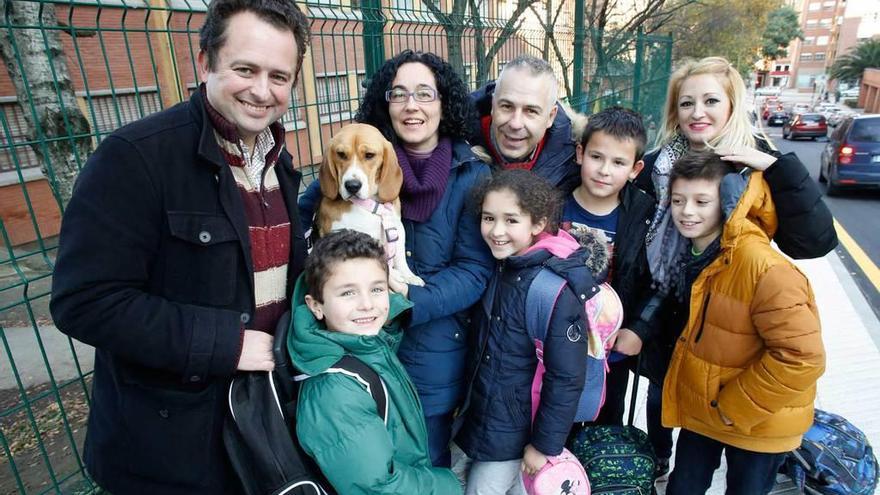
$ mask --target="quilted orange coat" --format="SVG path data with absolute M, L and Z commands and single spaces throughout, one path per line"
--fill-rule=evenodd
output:
M 770 246 L 769 239 L 776 230 L 775 208 L 767 185 L 759 171 L 750 175 L 747 187 L 724 226 L 719 257 L 700 273 L 692 287 L 688 322 L 676 345 L 664 384 L 662 422 L 666 427 L 681 427 L 723 443 L 754 452 L 781 453 L 799 447 L 802 435 L 812 424 L 816 382 L 824 370 L 825 358 L 814 295 L 807 279 L 795 266 Z M 722 420 L 721 413 L 734 424 L 728 426 Z

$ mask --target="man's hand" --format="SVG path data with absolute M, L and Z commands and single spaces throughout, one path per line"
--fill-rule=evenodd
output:
M 622 354 L 630 356 L 638 355 L 642 348 L 643 343 L 640 337 L 633 331 L 627 328 L 622 328 L 617 332 L 617 337 L 612 349 Z
M 541 468 L 547 463 L 547 457 L 528 443 L 524 450 L 522 464 L 522 471 L 531 476 L 536 475 Z
M 270 371 L 274 369 L 274 363 L 272 351 L 273 336 L 265 332 L 245 329 L 244 332 L 242 349 L 237 368 L 237 370 L 250 371 Z

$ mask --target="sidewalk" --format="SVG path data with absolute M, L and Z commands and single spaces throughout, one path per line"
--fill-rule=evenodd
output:
M 880 445 L 880 388 L 876 385 L 880 377 L 880 323 L 836 253 L 832 252 L 820 259 L 796 261 L 798 268 L 806 274 L 812 285 L 818 305 L 827 357 L 825 374 L 818 382 L 816 407 L 841 415 L 863 430 L 871 444 L 876 447 Z M 645 429 L 645 400 L 647 383 L 644 379 L 640 386 L 641 398 L 637 404 L 636 425 Z M 708 495 L 724 495 L 725 471 L 723 463 L 716 475 Z M 779 477 L 780 483 L 772 494 L 777 495 L 798 493 L 784 477 Z M 658 494 L 665 494 L 665 479 L 657 482 Z

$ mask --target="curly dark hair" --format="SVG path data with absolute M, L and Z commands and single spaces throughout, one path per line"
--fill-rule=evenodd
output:
M 293 34 L 297 47 L 297 58 L 294 79 L 295 84 L 301 69 L 305 53 L 310 43 L 310 21 L 294 2 L 289 0 L 213 0 L 209 4 L 205 21 L 199 32 L 199 39 L 200 50 L 206 53 L 208 66 L 211 70 L 215 70 L 216 66 L 218 53 L 226 41 L 226 30 L 229 20 L 232 16 L 241 12 L 251 12 L 265 22 L 282 31 L 289 31 Z
M 431 52 L 418 52 L 407 49 L 387 61 L 383 65 L 369 81 L 367 88 L 355 117 L 355 121 L 376 126 L 388 140 L 397 145 L 399 141 L 392 126 L 385 94 L 389 90 L 400 66 L 407 63 L 421 63 L 428 67 L 434 75 L 441 103 L 442 115 L 439 127 L 439 136 L 448 137 L 454 140 L 464 140 L 472 136 L 478 120 L 477 112 L 472 102 L 466 85 L 448 62 Z
M 532 222 L 536 223 L 546 218 L 545 231 L 555 235 L 558 231 L 559 222 L 563 202 L 560 192 L 545 179 L 529 171 L 521 169 L 512 169 L 499 172 L 487 178 L 472 189 L 473 203 L 477 209 L 481 208 L 488 193 L 496 191 L 508 190 L 516 196 L 520 210 L 531 217 Z
M 330 233 L 316 242 L 312 251 L 305 261 L 303 276 L 309 295 L 319 302 L 323 302 L 322 294 L 325 283 L 332 276 L 334 265 L 341 262 L 358 258 L 375 260 L 384 269 L 387 277 L 388 269 L 384 248 L 375 239 L 364 233 L 348 229 L 343 229 Z

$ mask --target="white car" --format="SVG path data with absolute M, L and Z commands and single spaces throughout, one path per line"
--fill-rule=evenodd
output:
M 792 108 L 792 113 L 797 114 L 802 113 L 806 113 L 810 112 L 810 107 L 808 104 L 804 103 L 796 103 Z
M 782 88 L 779 86 L 763 86 L 755 89 L 755 95 L 769 95 L 776 96 L 780 95 Z
M 858 99 L 860 92 L 860 87 L 854 87 L 856 88 L 851 88 L 841 91 L 841 98 L 852 99 Z

